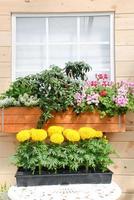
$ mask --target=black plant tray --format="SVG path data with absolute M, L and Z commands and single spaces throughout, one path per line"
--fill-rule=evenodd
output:
M 55 185 L 74 184 L 107 184 L 111 183 L 113 173 L 109 170 L 108 171 L 103 173 L 99 172 L 85 172 L 81 170 L 82 171 L 74 172 L 70 173 L 69 171 L 65 171 L 57 173 L 58 174 L 54 173 L 45 172 L 47 171 L 42 172 L 42 175 L 38 175 L 38 174 L 33 175 L 30 173 L 26 171 L 23 171 L 19 169 L 15 175 L 17 183 L 17 186 L 30 186 L 49 185 Z

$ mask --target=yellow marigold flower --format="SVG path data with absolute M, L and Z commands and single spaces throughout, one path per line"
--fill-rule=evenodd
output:
M 96 131 L 96 137 L 100 138 L 104 136 L 103 135 L 102 131 Z
M 24 130 L 20 131 L 16 136 L 16 138 L 19 142 L 23 142 L 30 139 L 30 131 L 28 130 Z
M 49 127 L 47 131 L 48 131 L 48 134 L 50 137 L 54 134 L 62 134 L 62 133 L 64 129 L 63 127 L 59 126 L 53 126 Z
M 33 141 L 42 141 L 46 139 L 47 137 L 47 132 L 45 130 L 41 129 L 32 129 L 30 130 L 31 134 L 31 137 Z
M 80 136 L 82 140 L 93 138 L 96 136 L 96 130 L 92 128 L 87 127 L 83 127 L 79 129 Z
M 76 142 L 80 140 L 80 135 L 78 131 L 71 129 L 66 130 L 66 132 L 64 133 L 67 140 L 72 142 Z M 66 133 L 66 134 L 65 134 Z
M 63 134 L 66 138 L 66 134 L 73 129 L 65 129 L 63 132 Z
M 62 134 L 56 133 L 55 133 L 51 135 L 50 140 L 51 142 L 56 144 L 60 144 L 64 142 L 64 138 Z

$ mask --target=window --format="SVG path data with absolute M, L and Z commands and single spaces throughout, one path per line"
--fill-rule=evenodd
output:
M 113 14 L 109 14 L 85 14 L 77 15 L 73 14 L 61 15 L 13 15 L 13 37 L 12 41 L 13 49 L 13 79 L 22 76 L 39 72 L 45 69 L 54 64 L 64 68 L 65 63 L 69 61 L 79 61 L 83 60 L 92 66 L 92 72 L 88 75 L 93 77 L 97 73 L 108 73 L 113 80 L 114 74 L 113 39 Z

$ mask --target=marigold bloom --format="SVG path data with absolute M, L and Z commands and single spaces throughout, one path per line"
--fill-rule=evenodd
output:
M 64 142 L 64 138 L 62 134 L 56 133 L 55 133 L 51 135 L 50 140 L 51 142 L 56 144 L 60 144 Z
M 104 136 L 103 135 L 102 131 L 96 131 L 96 137 L 100 138 Z
M 54 134 L 62 134 L 62 133 L 64 129 L 63 127 L 59 126 L 50 126 L 47 131 L 48 131 L 48 134 L 50 137 Z
M 16 135 L 16 139 L 20 142 L 23 142 L 30 139 L 30 130 L 23 130 L 17 133 L 19 134 Z
M 30 131 L 31 135 L 31 139 L 34 141 L 42 141 L 46 139 L 47 137 L 47 132 L 45 130 L 41 129 L 31 129 Z
M 67 140 L 72 142 L 76 142 L 80 140 L 80 135 L 78 131 L 71 129 L 67 129 L 64 133 Z
M 66 134 L 73 129 L 65 129 L 63 132 L 63 134 L 66 138 Z
M 88 139 L 96 137 L 96 130 L 92 128 L 87 127 L 83 127 L 79 129 L 80 136 L 82 140 Z

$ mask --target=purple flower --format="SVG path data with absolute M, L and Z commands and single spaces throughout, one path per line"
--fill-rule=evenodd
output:
M 124 96 L 118 96 L 113 99 L 117 106 L 124 107 L 128 104 L 128 98 Z
M 95 104 L 97 106 L 99 103 L 99 99 L 100 95 L 96 93 L 92 92 L 91 94 L 87 95 L 86 102 L 87 100 L 87 104 L 91 105 L 89 104 Z
M 134 82 L 129 82 L 128 84 L 130 88 L 134 88 Z

